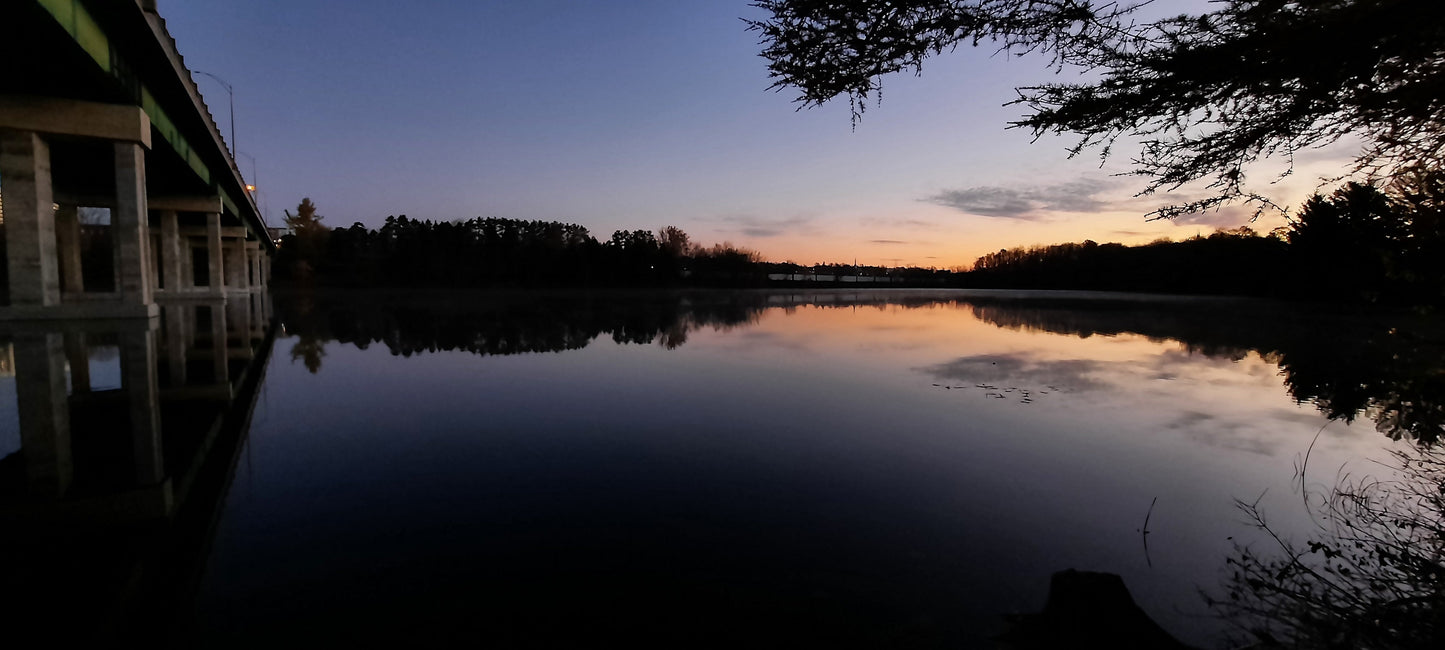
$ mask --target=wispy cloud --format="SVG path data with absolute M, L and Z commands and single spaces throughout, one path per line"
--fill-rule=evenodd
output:
M 1246 206 L 1230 206 L 1206 212 L 1180 215 L 1171 220 L 1175 226 L 1204 226 L 1212 228 L 1231 228 L 1249 223 L 1254 213 L 1254 208 Z
M 890 245 L 899 245 L 908 244 L 909 242 L 905 241 L 889 239 L 874 239 L 872 240 L 868 240 L 868 243 Z
M 752 237 L 764 238 L 805 231 L 809 229 L 814 218 L 812 216 L 802 215 L 777 219 L 771 219 L 750 215 L 733 215 L 722 217 L 721 221 L 731 224 L 736 228 L 720 229 L 721 232 L 735 232 Z
M 864 225 L 881 229 L 890 229 L 894 228 L 928 230 L 938 228 L 940 224 L 928 220 L 909 218 L 875 217 L 865 217 L 859 220 Z
M 1076 212 L 1093 213 L 1116 209 L 1112 202 L 1101 199 L 1098 195 L 1115 188 L 1118 184 L 1108 180 L 1083 177 L 1071 181 L 1050 185 L 1021 187 L 979 186 L 944 191 L 921 200 L 927 202 L 953 208 L 969 214 L 987 217 L 1031 221 L 1043 220 L 1051 212 Z

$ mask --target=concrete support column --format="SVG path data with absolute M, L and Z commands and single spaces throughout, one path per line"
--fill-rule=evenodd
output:
M 121 333 L 121 354 L 122 386 L 126 393 L 132 427 L 132 447 L 136 481 L 142 485 L 158 484 L 164 477 L 164 467 L 158 394 L 157 360 L 155 355 L 154 330 L 148 329 L 142 331 Z
M 225 301 L 217 301 L 205 307 L 209 310 L 211 321 L 212 352 L 214 363 L 214 371 L 215 383 L 222 384 L 229 384 L 229 373 L 226 316 L 224 312 Z
M 247 264 L 249 284 L 253 288 L 260 288 L 264 286 L 261 276 L 260 264 L 261 256 L 260 243 L 256 241 L 248 241 L 246 244 L 247 256 Z
M 172 303 L 163 307 L 164 346 L 166 354 L 170 387 L 180 387 L 187 384 L 187 351 L 190 345 L 187 334 L 189 329 L 186 318 L 193 315 L 193 310 L 189 304 L 183 303 L 178 304 Z
M 181 238 L 180 244 L 178 250 L 179 256 L 178 260 L 180 268 L 180 288 L 184 290 L 190 290 L 195 288 L 193 262 L 194 258 L 193 247 L 189 236 Z
M 66 392 L 62 335 L 55 333 L 17 335 L 14 342 L 17 406 L 21 443 L 29 491 L 33 494 L 59 498 L 67 492 L 73 477 L 68 396 Z M 9 219 L 9 185 L 7 181 L 7 223 Z
M 251 304 L 248 295 L 228 297 L 226 308 L 227 327 L 234 343 L 234 349 L 243 354 L 237 355 L 243 358 L 249 358 L 251 338 Z
M 223 264 L 223 253 L 220 220 L 221 215 L 217 213 L 206 214 L 206 241 L 208 253 L 208 276 L 209 288 L 213 291 L 219 291 L 224 287 Z
M 244 238 L 231 238 L 228 243 L 227 249 L 227 289 L 249 289 L 247 273 L 245 242 Z
M 263 305 L 263 301 L 267 298 L 261 292 L 253 292 L 250 297 L 251 328 L 251 336 L 254 341 L 263 337 L 264 331 L 265 319 Z
M 150 242 L 146 193 L 145 162 L 145 149 L 141 144 L 130 142 L 115 142 L 114 146 L 115 158 L 116 207 L 112 210 L 112 229 L 115 240 L 119 274 L 117 280 L 117 290 L 123 303 L 136 305 L 153 305 L 150 253 Z
M 49 145 L 35 132 L 0 129 L 0 177 L 3 181 L 7 260 L 10 303 L 15 306 L 52 306 L 60 303 L 59 271 L 57 262 Z
M 64 334 L 64 346 L 70 372 L 70 392 L 74 395 L 81 395 L 91 391 L 91 383 L 88 348 L 85 334 L 80 332 Z
M 147 276 L 150 284 L 151 294 L 153 298 L 160 288 L 161 272 L 159 256 L 160 250 L 160 237 L 154 228 L 147 227 L 148 232 L 146 253 Z
M 161 276 L 165 290 L 173 293 L 178 292 L 183 288 L 182 271 L 183 248 L 179 234 L 178 216 L 175 211 L 168 210 L 160 213 L 161 228 L 160 247 L 162 271 Z M 189 253 L 187 245 L 185 252 Z
M 55 213 L 57 246 L 62 293 L 82 294 L 84 290 L 80 246 L 81 232 L 77 205 L 60 205 Z
M 271 311 L 271 299 L 269 295 L 263 294 L 259 294 L 259 318 L 261 322 L 259 326 L 264 334 L 264 328 L 270 324 L 272 318 Z

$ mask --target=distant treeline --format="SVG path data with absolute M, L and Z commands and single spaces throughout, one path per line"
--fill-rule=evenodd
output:
M 764 261 L 757 252 L 724 243 L 706 247 L 694 244 L 681 229 L 617 231 L 601 242 L 579 224 L 494 218 L 436 222 L 391 216 L 375 231 L 360 224 L 331 230 L 321 225 L 308 198 L 286 222 L 293 232 L 283 238 L 275 268 L 277 280 L 324 286 L 361 287 L 645 287 L 711 286 L 742 287 L 771 285 L 840 286 L 888 278 L 890 286 L 948 286 L 974 288 L 1060 289 L 1255 296 L 1390 304 L 1439 305 L 1445 297 L 1445 177 L 1424 172 L 1381 188 L 1352 182 L 1328 196 L 1314 196 L 1286 227 L 1264 235 L 1245 226 L 1179 241 L 1162 240 L 1139 246 L 1086 242 L 1006 249 L 977 258 L 971 269 L 889 268 L 836 264 L 804 265 Z
M 550 221 L 485 218 L 449 222 L 411 219 L 406 216 L 388 217 L 380 229 L 369 229 L 361 224 L 328 230 L 307 213 L 308 200 L 288 223 L 294 233 L 283 238 L 276 266 L 278 279 L 330 286 L 371 287 L 663 286 L 686 279 L 727 284 L 751 281 L 761 259 L 755 252 L 725 244 L 706 248 L 693 245 L 681 229 L 618 231 L 606 242 L 599 242 L 582 225 Z
M 1093 241 L 1002 250 L 980 257 L 960 280 L 966 286 L 984 288 L 1053 289 L 1096 290 L 1218 295 L 1279 296 L 1291 295 L 1295 283 L 1281 280 L 1292 273 L 1287 242 L 1278 237 L 1260 236 L 1246 227 L 1178 241 L 1163 240 L 1140 246 L 1127 246 L 1116 243 L 1099 244 Z
M 1445 175 L 1420 172 L 1400 179 L 1383 189 L 1351 182 L 1328 196 L 1312 196 L 1287 226 L 1263 236 L 1244 226 L 1176 242 L 1164 240 L 1141 246 L 1087 242 L 1003 250 L 979 258 L 962 279 L 964 286 L 1000 288 L 1079 289 L 1260 296 L 1390 304 L 1441 305 L 1445 298 Z
M 700 247 L 681 229 L 667 226 L 655 233 L 647 230 L 615 231 L 607 241 L 599 241 L 582 225 L 551 221 L 488 218 L 443 222 L 389 216 L 380 229 L 369 229 L 359 223 L 347 228 L 322 228 L 309 201 L 304 201 L 295 216 L 287 218 L 293 233 L 283 237 L 275 270 L 278 280 L 326 286 L 353 287 L 577 287 L 763 286 L 771 275 L 817 274 L 838 278 L 853 276 L 890 276 L 941 285 L 952 273 L 930 269 L 865 267 L 836 264 L 805 267 L 796 264 L 765 262 L 759 253 L 727 243 Z

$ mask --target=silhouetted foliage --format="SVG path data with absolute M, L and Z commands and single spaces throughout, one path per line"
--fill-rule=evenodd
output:
M 1041 53 L 1053 69 L 1092 71 L 1087 81 L 1018 88 L 1018 101 L 1030 111 L 1011 126 L 1029 129 L 1037 136 L 1067 132 L 1081 136 L 1070 155 L 1094 148 L 1105 158 L 1120 138 L 1142 142 L 1133 173 L 1147 178 L 1144 194 L 1204 179 L 1213 194 L 1156 213 L 1165 217 L 1200 211 L 1250 195 L 1245 186 L 1246 168 L 1269 155 L 1292 162 L 1295 153 L 1353 136 L 1365 141 L 1355 169 L 1394 179 L 1416 165 L 1439 170 L 1445 151 L 1445 104 L 1438 89 L 1445 80 L 1445 26 L 1434 0 L 1222 0 L 1203 13 L 1142 20 L 1146 2 L 999 0 L 760 0 L 753 5 L 771 13 L 767 20 L 749 21 L 749 29 L 759 31 L 775 86 L 797 88 L 799 102 L 809 107 L 846 94 L 856 120 L 881 91 L 882 76 L 899 71 L 921 71 L 923 60 L 962 45 L 990 45 L 1007 54 Z
M 1314 294 L 1377 301 L 1440 303 L 1445 294 L 1445 236 L 1441 216 L 1445 191 L 1445 174 L 1419 169 L 1397 179 L 1383 190 L 1367 184 L 1349 183 L 1327 197 L 1319 195 L 1310 198 L 1288 228 L 1287 236 L 1298 265 L 1308 270 L 1313 280 L 1307 290 Z
M 1417 167 L 1383 188 L 1351 181 L 1331 194 L 1311 196 L 1289 226 L 1262 237 L 1246 226 L 1176 242 L 1161 240 L 1140 246 L 1086 242 L 1006 249 L 979 257 L 962 279 L 965 286 L 998 288 L 1081 289 L 1262 296 L 1433 307 L 1445 306 L 1445 221 L 1442 217 L 1445 195 L 1445 174 Z
M 963 279 L 965 287 L 1079 289 L 1174 293 L 1285 296 L 1294 292 L 1285 242 L 1275 237 L 1262 237 L 1245 227 L 1178 242 L 1163 240 L 1140 246 L 1086 242 L 1006 249 L 980 257 Z
M 1237 504 L 1274 544 L 1264 549 L 1240 545 L 1228 561 L 1230 568 L 1223 594 L 1210 599 L 1210 605 L 1247 635 L 1245 641 L 1270 647 L 1408 649 L 1445 646 L 1445 452 L 1437 448 L 1394 451 L 1396 477 L 1344 479 L 1328 494 L 1310 504 L 1319 530 L 1302 544 L 1282 537 L 1270 525 L 1257 503 L 1241 502 Z
M 330 232 L 320 221 L 324 218 L 316 214 L 317 206 L 308 198 L 302 198 L 295 215 L 286 212 L 285 222 L 291 233 L 283 237 L 275 265 L 278 278 L 307 283 L 314 282 L 319 261 L 325 258 Z
M 1187 294 L 1264 296 L 1409 304 L 1424 307 L 1445 305 L 1445 174 L 1417 167 L 1380 190 L 1369 184 L 1349 183 L 1328 197 L 1313 196 L 1289 226 L 1264 236 L 1245 226 L 1175 242 L 1165 239 L 1139 246 L 1094 241 L 1005 249 L 979 257 L 968 272 L 828 263 L 805 266 L 790 262 L 765 262 L 759 253 L 726 242 L 707 247 L 694 244 L 686 233 L 673 225 L 658 230 L 618 230 L 605 242 L 596 241 L 584 226 L 569 223 L 491 218 L 444 222 L 390 216 L 378 231 L 358 224 L 329 231 L 319 225 L 314 206 L 306 199 L 289 222 L 297 233 L 284 238 L 277 264 L 279 279 L 349 287 L 587 287 L 762 286 L 774 282 L 854 284 L 862 282 L 984 288 L 1100 290 Z
M 380 229 L 372 230 L 359 223 L 326 232 L 324 237 L 313 236 L 309 246 L 302 231 L 282 241 L 282 261 L 304 261 L 303 269 L 314 268 L 316 281 L 322 285 L 362 287 L 425 287 L 670 286 L 685 282 L 711 282 L 712 260 L 719 257 L 739 257 L 753 263 L 748 269 L 719 268 L 731 283 L 755 284 L 763 280 L 758 255 L 726 244 L 703 250 L 692 245 L 686 233 L 675 227 L 662 228 L 658 235 L 646 230 L 616 231 L 607 242 L 598 242 L 584 226 L 570 223 L 492 218 L 437 222 L 411 219 L 403 215 L 388 217 Z M 694 259 L 704 260 L 696 269 Z

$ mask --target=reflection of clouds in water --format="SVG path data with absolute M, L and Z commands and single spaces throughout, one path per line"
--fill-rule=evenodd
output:
M 782 350 L 810 354 L 816 352 L 804 336 L 791 335 L 777 332 L 753 330 L 746 330 L 738 334 L 735 344 L 725 345 L 724 349 L 737 351 L 756 352 L 770 350 Z
M 1278 387 L 1280 383 L 1278 367 L 1253 353 L 1224 356 L 1211 355 L 1180 348 L 1168 348 L 1148 358 L 1123 364 L 1137 366 L 1139 374 L 1156 380 L 1169 381 L 1190 381 L 1194 383 L 1218 386 L 1247 386 Z M 1180 372 L 1184 368 L 1188 368 L 1190 372 Z
M 925 332 L 935 328 L 923 325 L 873 325 L 862 328 L 866 331 L 881 332 Z
M 1189 409 L 1163 426 L 1167 429 L 1178 432 L 1187 439 L 1213 447 L 1236 450 L 1267 456 L 1276 456 L 1282 451 L 1304 452 L 1293 448 L 1301 440 L 1297 437 L 1281 435 L 1287 431 L 1314 430 L 1321 432 L 1321 441 L 1329 439 L 1338 442 L 1356 440 L 1356 435 L 1346 426 L 1328 426 L 1334 423 L 1318 413 L 1284 409 L 1272 409 L 1267 411 L 1248 414 L 1212 414 Z M 1290 445 L 1290 449 L 1281 449 L 1281 445 Z
M 970 383 L 985 382 L 1032 388 L 1053 387 L 1063 391 L 1085 391 L 1109 388 L 1110 384 L 1090 376 L 1102 367 L 1101 362 L 1083 359 L 1039 360 L 1020 353 L 1010 354 L 986 354 L 963 357 L 949 362 L 920 369 L 940 379 L 956 380 Z
M 1299 440 L 1285 433 L 1318 428 L 1326 421 L 1317 413 L 1260 405 L 1240 393 L 1256 394 L 1257 386 L 1280 387 L 1278 371 L 1271 363 L 1250 354 L 1238 359 L 1205 355 L 1169 346 L 1136 358 L 1116 360 L 1042 358 L 1033 352 L 983 354 L 962 357 L 949 362 L 917 369 L 936 378 L 971 385 L 986 384 L 991 387 L 1092 393 L 1088 402 L 1132 414 L 1125 423 L 1147 432 L 1172 432 L 1191 442 L 1216 448 L 1274 457 Z M 1347 432 L 1330 429 L 1327 436 L 1348 436 Z
M 1188 439 L 1213 447 L 1236 450 L 1266 456 L 1274 456 L 1278 451 L 1278 441 L 1268 435 L 1268 428 L 1258 422 L 1219 416 L 1198 411 L 1186 411 L 1163 426 L 1167 429 L 1178 432 Z
M 919 342 L 867 342 L 859 345 L 857 349 L 861 351 L 874 352 L 905 351 L 911 351 L 932 348 L 931 344 Z

